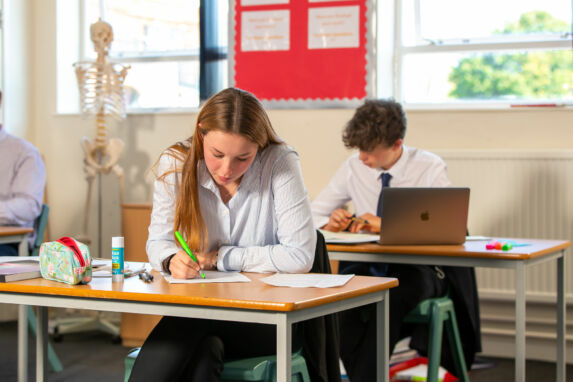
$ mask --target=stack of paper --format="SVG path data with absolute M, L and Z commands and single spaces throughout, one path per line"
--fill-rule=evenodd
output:
M 323 230 L 319 230 L 323 235 L 327 244 L 353 244 L 373 242 L 377 242 L 381 239 L 379 234 L 353 233 L 347 232 L 332 232 Z

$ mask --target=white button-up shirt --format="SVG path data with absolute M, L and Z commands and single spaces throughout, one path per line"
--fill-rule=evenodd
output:
M 218 249 L 217 269 L 224 271 L 306 273 L 312 267 L 316 243 L 316 233 L 313 225 L 309 199 L 303 180 L 297 153 L 286 145 L 271 145 L 258 154 L 243 177 L 235 195 L 227 204 L 223 203 L 218 189 L 203 160 L 198 163 L 199 198 L 202 215 L 208 230 L 207 252 Z M 152 212 L 147 245 L 147 252 L 151 265 L 160 271 L 162 261 L 179 250 L 173 236 L 173 225 L 175 212 L 176 196 L 180 183 L 181 171 L 176 171 L 166 176 L 163 181 L 155 181 Z M 171 168 L 181 169 L 183 163 L 164 153 L 160 159 L 157 174 L 161 175 Z
M 316 227 L 321 227 L 328 223 L 330 215 L 334 210 L 340 208 L 351 201 L 356 215 L 360 216 L 366 213 L 375 214 L 382 185 L 381 174 L 386 172 L 391 174 L 390 187 L 447 187 L 451 184 L 447 176 L 447 166 L 441 158 L 432 153 L 403 145 L 403 152 L 399 159 L 389 170 L 373 169 L 363 164 L 358 157 L 360 153 L 355 153 L 346 160 L 337 171 L 329 183 L 312 202 L 312 209 L 313 217 Z

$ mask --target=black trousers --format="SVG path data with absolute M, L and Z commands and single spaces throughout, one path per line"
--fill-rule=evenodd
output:
M 10 243 L 8 244 L 0 244 L 0 256 L 18 256 L 18 244 Z
M 276 328 L 272 325 L 256 324 L 225 321 L 171 317 L 163 317 L 150 334 L 142 347 L 133 367 L 129 380 L 137 382 L 142 381 L 196 381 L 200 382 L 219 381 L 225 360 L 271 355 L 276 353 Z
M 418 326 L 403 323 L 404 316 L 424 299 L 446 295 L 447 289 L 447 282 L 436 270 L 433 266 L 419 265 L 389 264 L 388 269 L 388 277 L 396 277 L 399 281 L 399 287 L 390 289 L 389 310 L 389 349 L 391 353 L 399 340 L 412 335 L 415 329 L 423 329 Z M 376 355 L 376 331 L 375 308 L 373 304 L 340 313 L 340 325 L 341 357 L 348 375 L 351 382 L 374 381 L 376 377 L 377 360 Z M 349 267 L 340 272 L 370 275 L 370 263 L 362 263 L 363 267 L 357 266 Z

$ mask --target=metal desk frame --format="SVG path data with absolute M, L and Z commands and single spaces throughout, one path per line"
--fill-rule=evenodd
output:
M 426 254 L 417 255 L 413 254 L 346 252 L 329 249 L 329 256 L 331 260 L 337 260 L 410 264 L 453 266 L 478 267 L 485 267 L 507 269 L 513 269 L 515 273 L 515 289 L 516 293 L 515 308 L 515 381 L 525 382 L 525 347 L 526 343 L 525 336 L 526 288 L 526 267 L 540 263 L 555 260 L 557 265 L 556 275 L 557 301 L 557 382 L 565 382 L 566 373 L 565 350 L 565 317 L 566 313 L 565 288 L 565 249 L 559 249 L 542 256 L 526 260 L 518 259 L 502 259 L 461 256 L 445 256 Z
M 377 352 L 384 361 L 377 366 L 377 381 L 387 381 L 389 374 L 388 357 L 388 288 L 335 301 L 296 310 L 284 311 L 245 309 L 214 306 L 207 306 L 131 300 L 116 298 L 92 298 L 51 294 L 29 293 L 0 290 L 0 303 L 24 304 L 20 308 L 30 305 L 38 307 L 38 329 L 36 347 L 37 356 L 36 371 L 36 382 L 45 381 L 46 373 L 48 307 L 84 309 L 103 311 L 162 315 L 269 324 L 277 326 L 277 381 L 291 382 L 292 327 L 294 323 L 369 304 L 376 304 L 378 342 L 377 340 Z M 25 382 L 27 375 L 20 367 L 27 364 L 27 349 L 20 343 L 19 359 L 19 382 Z

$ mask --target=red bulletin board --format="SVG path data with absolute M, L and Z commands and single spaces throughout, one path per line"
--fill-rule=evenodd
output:
M 316 101 L 320 104 L 328 105 L 329 101 L 361 100 L 372 94 L 371 55 L 373 42 L 373 33 L 369 31 L 370 0 L 333 0 L 329 1 L 295 0 L 231 0 L 233 22 L 230 43 L 230 77 L 232 85 L 251 92 L 264 101 Z M 309 22 L 309 12 L 317 13 L 332 12 L 336 18 L 349 8 L 357 19 L 357 25 L 353 22 L 353 37 L 357 46 L 331 47 L 310 49 Z M 270 13 L 258 11 L 281 11 L 281 15 L 289 15 L 285 18 L 285 30 L 288 29 L 286 46 L 279 50 L 242 50 L 243 33 L 248 37 L 249 31 L 243 30 L 242 20 L 253 15 L 264 15 Z M 347 32 L 342 30 L 338 33 L 330 29 L 329 34 L 342 35 Z M 337 28 L 335 19 L 329 28 Z M 317 16 L 310 16 L 313 21 Z M 321 35 L 314 32 L 313 36 Z M 272 34 L 267 39 L 272 40 Z M 282 2 L 286 4 L 276 4 Z

